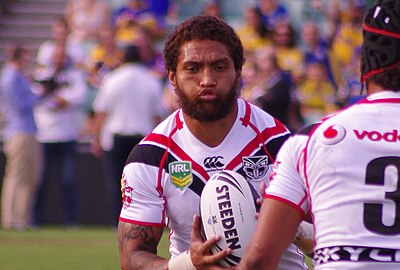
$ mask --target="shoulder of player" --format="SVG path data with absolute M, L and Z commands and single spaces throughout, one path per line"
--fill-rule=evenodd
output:
M 132 150 L 126 161 L 126 165 L 133 163 L 139 163 L 147 165 L 152 166 L 158 167 L 166 149 L 163 148 L 159 146 L 143 143 L 145 144 L 140 144 L 136 145 Z
M 299 130 L 292 135 L 304 136 L 308 136 L 312 134 L 312 132 L 323 122 L 318 122 L 304 127 Z
M 240 110 L 244 116 L 240 118 L 244 126 L 250 126 L 257 133 L 259 137 L 265 144 L 271 156 L 275 158 L 277 153 L 282 145 L 289 137 L 291 133 L 290 133 L 289 129 L 276 119 L 255 105 L 243 100 L 239 100 L 239 106 L 243 106 Z
M 345 122 L 349 122 L 349 115 L 353 116 L 358 107 L 353 105 L 338 111 L 334 113 L 323 118 L 319 121 L 304 127 L 299 130 L 292 135 L 301 136 L 305 136 L 309 137 L 309 136 L 313 135 L 318 128 L 327 126 L 332 125 L 344 125 Z
M 348 120 L 346 115 L 349 110 L 347 109 L 335 113 L 324 118 L 319 121 L 304 127 L 299 130 L 291 135 L 291 140 L 292 138 L 296 141 L 300 141 L 309 140 L 310 137 L 314 137 L 313 135 L 321 128 L 326 128 L 330 126 L 340 125 L 340 127 L 343 122 L 343 119 Z
M 135 163 L 140 163 L 158 167 L 163 156 L 168 147 L 169 138 L 177 127 L 176 120 L 177 115 L 180 111 L 176 111 L 159 124 L 153 131 L 149 134 L 137 145 L 133 148 L 127 160 L 126 164 Z
M 244 125 L 251 123 L 260 130 L 263 130 L 267 128 L 277 128 L 282 131 L 283 135 L 289 133 L 288 127 L 287 129 L 284 125 L 271 115 L 266 112 L 257 106 L 249 102 L 242 99 L 239 99 L 238 103 L 239 107 L 239 113 L 242 114 L 240 118 Z
M 291 148 L 290 152 L 294 151 L 295 153 L 294 149 L 303 149 L 305 146 L 310 137 L 314 134 L 315 130 L 322 124 L 322 122 L 318 122 L 304 127 L 294 133 L 290 134 L 284 144 L 285 144 L 285 148 Z

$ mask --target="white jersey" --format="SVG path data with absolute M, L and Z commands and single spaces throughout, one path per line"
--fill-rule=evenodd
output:
M 310 212 L 314 220 L 316 246 L 314 259 L 315 269 L 361 269 L 365 270 L 388 269 L 400 269 L 400 97 L 400 93 L 386 91 L 371 95 L 366 99 L 326 119 L 311 128 L 288 139 L 277 156 L 273 177 L 264 196 L 286 202 L 297 209 L 303 215 Z
M 193 215 L 199 215 L 199 205 L 200 195 L 207 180 L 216 172 L 226 169 L 238 172 L 246 178 L 258 191 L 261 181 L 268 181 L 274 159 L 279 148 L 289 135 L 289 131 L 280 123 L 260 109 L 238 98 L 238 114 L 235 122 L 229 133 L 220 145 L 213 147 L 208 147 L 194 137 L 187 127 L 180 109 L 164 121 L 138 145 L 134 148 L 125 166 L 122 180 L 124 199 L 120 219 L 122 221 L 140 225 L 161 226 L 167 225 L 170 230 L 170 252 L 173 257 L 189 249 Z M 298 251 L 297 247 L 291 244 L 281 261 L 279 270 L 291 270 L 304 269 L 304 257 Z

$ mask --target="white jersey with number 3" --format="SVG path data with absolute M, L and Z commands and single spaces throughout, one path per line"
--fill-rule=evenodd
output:
M 309 211 L 314 219 L 316 244 L 314 262 L 314 269 L 361 269 L 365 270 L 388 269 L 400 269 L 400 93 L 386 91 L 371 95 L 366 99 L 332 116 L 288 139 L 277 156 L 272 179 L 264 197 L 286 202 L 297 209 L 303 215 Z

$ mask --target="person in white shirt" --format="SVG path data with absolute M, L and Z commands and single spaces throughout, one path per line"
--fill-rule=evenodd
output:
M 119 214 L 122 206 L 121 199 L 121 177 L 123 168 L 130 152 L 134 146 L 138 143 L 161 121 L 162 109 L 161 97 L 162 89 L 161 81 L 144 65 L 141 59 L 139 50 L 134 44 L 126 47 L 124 55 L 124 63 L 118 68 L 107 75 L 102 82 L 98 93 L 93 104 L 93 109 L 95 113 L 95 119 L 98 136 L 93 142 L 93 150 L 97 153 L 104 153 L 104 161 L 106 184 L 112 215 L 112 225 L 117 226 Z
M 78 67 L 82 67 L 83 62 L 85 55 L 84 48 L 82 48 L 76 44 L 69 42 L 68 37 L 70 32 L 70 28 L 67 21 L 64 17 L 58 17 L 53 21 L 52 26 L 52 37 L 40 44 L 37 52 L 36 59 L 36 65 L 44 67 L 51 65 L 54 52 L 53 53 L 54 49 L 59 45 L 56 44 L 65 44 L 67 53 L 74 65 Z
M 363 42 L 361 64 L 361 82 L 366 83 L 367 97 L 352 106 L 325 118 L 288 139 L 278 153 L 270 186 L 266 188 L 257 227 L 250 246 L 240 264 L 239 270 L 276 269 L 282 253 L 293 238 L 298 225 L 305 215 L 311 214 L 315 229 L 314 270 L 331 270 L 342 269 L 351 270 L 400 269 L 400 99 L 400 1 L 392 0 L 380 0 L 375 3 L 367 13 L 363 25 Z
M 33 220 L 34 226 L 39 226 L 43 224 L 45 220 L 44 213 L 46 193 L 46 187 L 49 181 L 55 181 L 59 179 L 61 183 L 61 193 L 63 212 L 62 220 L 65 225 L 69 227 L 75 227 L 78 223 L 76 179 L 76 144 L 81 132 L 84 115 L 83 105 L 86 100 L 87 92 L 87 87 L 83 73 L 73 65 L 70 59 L 67 55 L 66 49 L 64 44 L 57 44 L 53 52 L 52 63 L 47 66 L 39 68 L 35 73 L 35 78 L 40 84 L 39 90 L 44 96 L 35 108 L 34 114 L 38 129 L 37 137 L 39 141 L 43 146 L 44 157 L 43 173 L 34 206 Z M 52 172 L 55 167 L 59 174 L 57 178 L 53 178 Z

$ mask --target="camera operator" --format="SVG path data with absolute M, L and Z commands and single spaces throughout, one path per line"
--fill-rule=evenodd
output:
M 34 215 L 33 217 L 34 225 L 38 226 L 43 223 L 43 215 L 45 203 L 45 195 L 46 185 L 50 182 L 60 178 L 62 190 L 63 221 L 66 226 L 76 227 L 77 223 L 77 205 L 75 177 L 75 146 L 79 135 L 80 135 L 84 111 L 82 106 L 86 100 L 86 95 L 87 89 L 84 75 L 80 70 L 76 69 L 67 55 L 64 45 L 56 45 L 53 52 L 52 62 L 46 66 L 35 72 L 35 79 L 39 84 L 38 91 L 45 96 L 42 101 L 35 109 L 35 117 L 38 127 L 38 139 L 43 145 L 44 158 L 43 173 L 36 200 L 34 207 Z M 62 175 L 53 176 L 52 171 L 58 172 Z
M 66 76 L 61 76 L 59 70 L 51 70 L 47 68 L 41 68 L 36 71 L 36 72 L 34 76 L 35 80 L 40 86 L 40 87 L 39 91 L 44 95 L 50 94 L 60 88 L 65 88 L 69 86 L 68 82 L 65 77 Z

